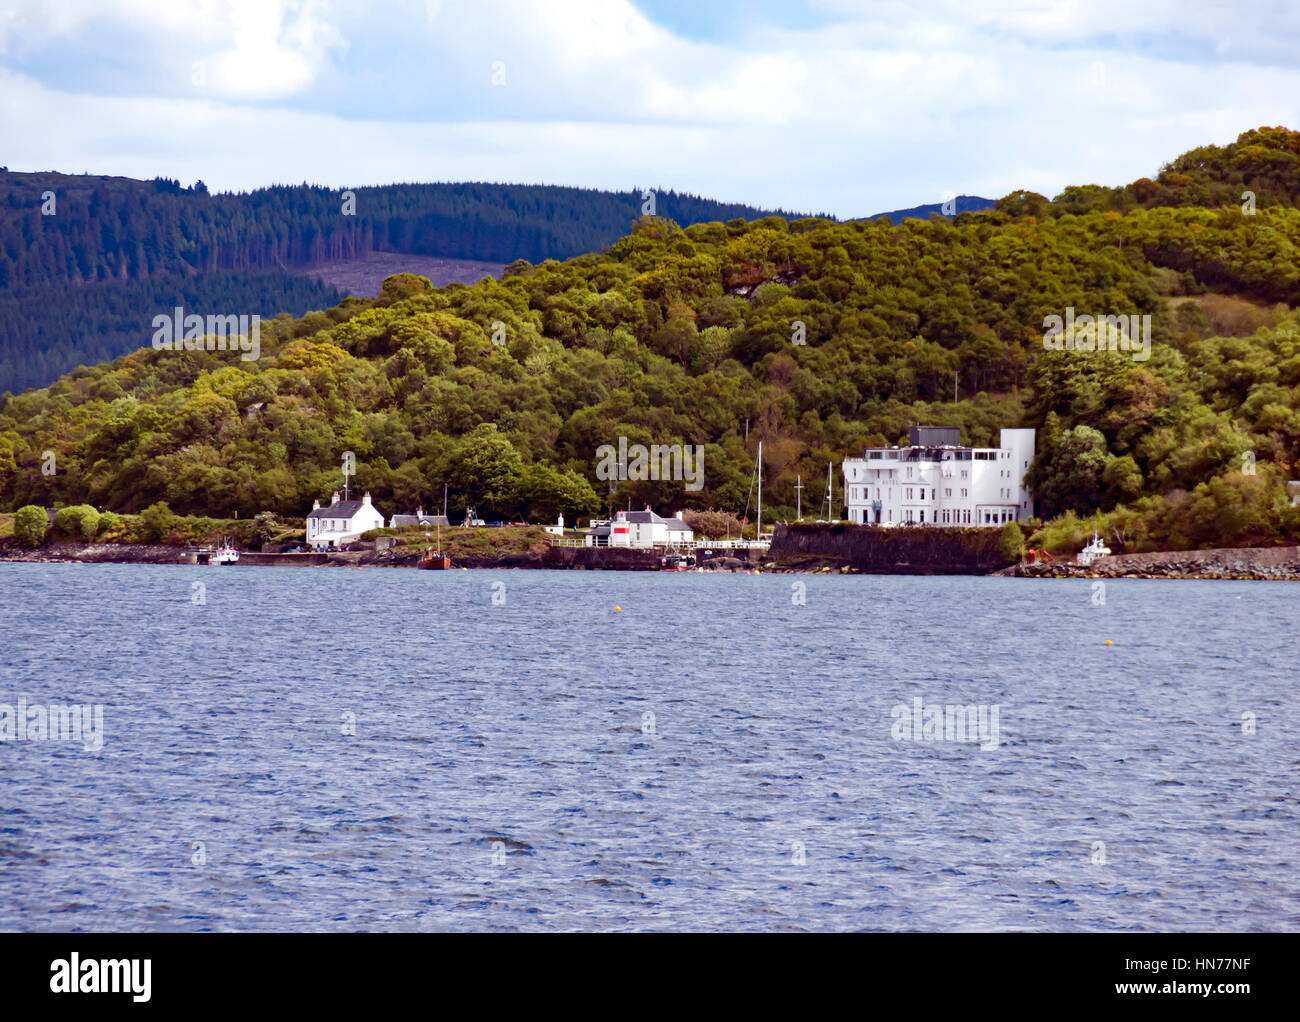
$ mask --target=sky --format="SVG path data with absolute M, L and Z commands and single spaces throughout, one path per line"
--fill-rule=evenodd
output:
M 214 191 L 308 181 L 338 188 L 403 181 L 477 180 L 574 185 L 619 190 L 672 189 L 754 206 L 855 217 L 970 194 L 996 198 L 1023 187 L 1052 196 L 1069 184 L 1130 182 L 1194 146 L 1225 143 L 1260 124 L 1300 128 L 1300 1 L 1135 0 L 531 0 L 0 0 L 0 163 L 12 169 L 203 180 Z

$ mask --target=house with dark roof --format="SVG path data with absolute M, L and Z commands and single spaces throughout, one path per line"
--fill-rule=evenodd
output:
M 586 539 L 586 546 L 601 546 L 639 548 L 647 549 L 656 547 L 677 546 L 694 542 L 693 530 L 683 522 L 681 511 L 673 518 L 663 518 L 647 507 L 644 511 L 618 511 L 612 520 L 594 521 Z
M 422 526 L 432 528 L 436 526 L 450 527 L 448 516 L 442 515 L 426 515 L 421 507 L 413 514 L 396 514 L 390 519 L 389 528 L 397 528 L 407 526 Z
M 332 496 L 329 507 L 322 507 L 319 501 L 315 501 L 313 507 L 306 520 L 306 537 L 308 545 L 314 550 L 340 549 L 358 540 L 365 531 L 384 528 L 384 516 L 372 505 L 371 496 L 367 491 L 360 501 L 340 500 L 337 490 Z

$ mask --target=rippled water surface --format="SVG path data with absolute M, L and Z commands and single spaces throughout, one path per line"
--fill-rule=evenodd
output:
M 0 742 L 0 928 L 32 930 L 633 929 L 1300 929 L 1300 736 L 1295 659 L 1300 586 L 1294 583 L 1109 581 L 1098 606 L 1090 582 L 933 578 L 0 564 L 0 702 L 104 704 L 104 740 L 98 752 L 68 740 Z M 998 746 L 893 739 L 891 709 L 923 702 L 998 707 Z

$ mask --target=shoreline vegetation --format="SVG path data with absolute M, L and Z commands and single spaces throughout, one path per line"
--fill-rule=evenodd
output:
M 998 530 L 875 530 L 840 523 L 827 525 L 778 526 L 772 552 L 755 551 L 748 560 L 726 555 L 700 559 L 706 571 L 791 574 L 845 574 L 954 575 L 1029 578 L 1108 578 L 1262 580 L 1300 580 L 1300 546 L 1286 546 L 1139 552 L 1109 555 L 1083 567 L 1065 555 L 1057 560 L 1031 564 L 999 554 L 995 563 L 985 555 L 1001 546 Z M 0 515 L 0 562 L 179 564 L 179 554 L 193 546 L 214 543 L 222 537 L 265 531 L 268 524 L 245 520 L 177 519 L 162 539 L 149 537 L 151 527 L 129 516 L 96 538 L 71 537 L 57 527 L 35 548 L 21 544 L 13 536 L 13 515 Z M 443 529 L 442 548 L 455 568 L 490 569 L 655 570 L 660 551 L 555 546 L 541 526 L 495 528 Z M 436 542 L 421 529 L 377 529 L 355 549 L 322 553 L 286 553 L 283 549 L 301 541 L 301 531 L 281 526 L 258 551 L 241 547 L 242 566 L 416 567 L 422 552 Z M 964 560 L 952 551 L 978 547 L 979 560 Z M 934 547 L 938 543 L 939 552 L 917 553 L 922 545 Z

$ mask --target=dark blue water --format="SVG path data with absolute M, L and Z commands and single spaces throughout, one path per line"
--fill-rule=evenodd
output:
M 1294 929 L 1300 925 L 1296 628 L 1300 587 L 1290 583 L 1109 581 L 1100 607 L 1089 582 L 942 578 L 101 566 L 0 564 L 0 702 L 104 704 L 102 749 L 65 740 L 0 743 L 0 928 L 29 930 L 488 929 Z M 923 702 L 998 707 L 998 743 L 895 740 L 892 708 Z M 806 584 L 806 606 L 792 603 L 796 582 Z

